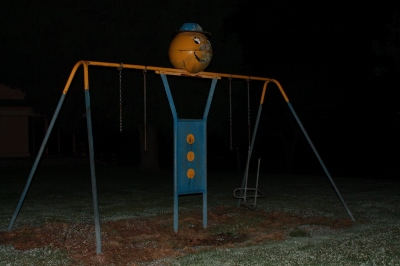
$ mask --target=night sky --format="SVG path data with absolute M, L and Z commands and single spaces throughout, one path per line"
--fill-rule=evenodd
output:
M 305 1 L 293 3 L 289 1 L 173 1 L 111 1 L 93 0 L 62 3 L 51 1 L 11 1 L 0 9 L 0 82 L 26 90 L 29 99 L 38 111 L 51 114 L 73 65 L 80 60 L 104 61 L 170 67 L 167 53 L 172 34 L 185 22 L 199 23 L 206 31 L 210 32 L 214 53 L 213 59 L 206 71 L 239 74 L 274 78 L 280 81 L 296 111 L 325 162 L 334 175 L 382 178 L 398 178 L 400 154 L 400 114 L 399 103 L 400 99 L 398 75 L 400 68 L 400 1 L 369 1 L 349 3 L 318 1 Z M 283 172 L 287 170 L 287 156 L 283 155 L 283 145 L 278 143 L 280 139 L 289 143 L 287 149 L 293 148 L 294 164 L 292 171 L 298 173 L 324 174 L 301 133 L 296 129 L 283 101 L 272 89 L 268 91 L 265 109 L 256 150 L 256 155 L 264 156 L 271 162 L 270 171 Z M 116 83 L 108 74 L 99 73 L 96 77 L 104 77 L 110 80 L 92 83 Z M 246 131 L 246 121 L 242 119 L 235 123 L 239 130 Z M 239 143 L 246 147 L 247 136 L 238 134 Z M 209 131 L 215 132 L 212 127 L 218 117 L 210 119 Z M 216 98 L 216 107 L 212 107 L 211 112 L 219 112 L 219 102 Z M 210 140 L 228 139 L 220 136 L 211 136 Z M 254 101 L 253 107 L 255 112 L 258 96 L 252 96 Z M 242 116 L 246 117 L 245 107 Z

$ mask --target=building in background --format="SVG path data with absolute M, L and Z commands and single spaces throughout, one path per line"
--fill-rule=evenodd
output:
M 0 84 L 0 158 L 13 158 L 30 157 L 30 148 L 29 121 L 33 114 L 32 108 L 26 105 L 24 100 L 25 94 L 21 91 L 17 89 L 12 89 L 3 84 Z

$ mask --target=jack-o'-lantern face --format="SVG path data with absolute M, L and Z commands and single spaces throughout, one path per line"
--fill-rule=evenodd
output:
M 169 57 L 170 61 L 174 68 L 183 69 L 191 73 L 197 73 L 203 71 L 209 64 L 211 60 L 212 56 L 212 49 L 211 44 L 205 34 L 201 32 L 195 31 L 182 31 L 176 35 L 172 41 L 169 48 Z

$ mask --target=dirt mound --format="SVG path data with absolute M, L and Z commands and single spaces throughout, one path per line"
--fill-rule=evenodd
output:
M 173 214 L 162 214 L 157 216 L 123 220 L 103 222 L 101 226 L 102 242 L 102 255 L 96 255 L 94 224 L 84 224 L 51 223 L 38 227 L 28 227 L 20 228 L 10 232 L 0 232 L 0 243 L 4 245 L 13 245 L 15 249 L 24 250 L 48 246 L 65 251 L 73 261 L 86 265 L 134 265 L 141 262 L 149 262 L 168 257 L 176 257 L 206 249 L 211 249 L 216 247 L 225 248 L 236 246 L 244 246 L 267 241 L 278 241 L 288 237 L 307 237 L 311 236 L 305 228 L 311 228 L 319 226 L 332 231 L 350 227 L 352 223 L 350 219 L 331 219 L 324 217 L 305 218 L 300 216 L 286 213 L 269 212 L 239 208 L 220 206 L 208 210 L 208 226 L 205 230 L 202 226 L 202 213 L 187 212 L 179 214 L 179 229 L 176 234 L 173 230 Z

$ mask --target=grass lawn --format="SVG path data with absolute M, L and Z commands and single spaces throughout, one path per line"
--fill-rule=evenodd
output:
M 154 173 L 144 173 L 135 168 L 102 164 L 96 165 L 98 196 L 101 224 L 102 254 L 96 255 L 92 198 L 89 167 L 87 163 L 75 164 L 45 165 L 39 166 L 12 232 L 7 232 L 7 228 L 25 185 L 31 166 L 9 166 L 0 168 L 0 265 L 400 265 L 400 183 L 383 176 L 381 180 L 341 177 L 333 178 L 356 221 L 351 220 L 326 176 L 296 176 L 261 173 L 259 188 L 267 197 L 258 199 L 256 210 L 238 207 L 232 191 L 241 184 L 242 174 L 214 172 L 208 173 L 208 226 L 205 230 L 202 225 L 202 195 L 179 196 L 179 229 L 177 234 L 173 229 L 173 172 L 167 170 Z M 255 177 L 252 173 L 250 182 L 255 181 Z

